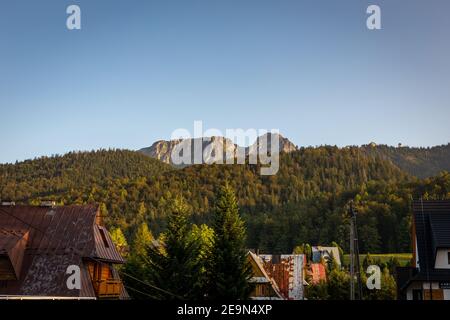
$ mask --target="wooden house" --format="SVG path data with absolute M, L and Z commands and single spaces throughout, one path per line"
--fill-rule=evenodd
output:
M 128 295 L 120 278 L 115 266 L 125 262 L 117 250 L 107 230 L 103 225 L 98 206 L 94 205 L 74 206 L 56 206 L 49 204 L 38 206 L 17 206 L 13 204 L 0 205 L 0 298 L 7 299 L 127 299 Z M 75 285 L 70 285 L 73 278 Z M 72 277 L 80 277 L 78 281 Z
M 253 275 L 250 281 L 256 286 L 250 298 L 254 299 L 301 300 L 304 298 L 304 286 L 307 285 L 305 278 L 305 256 L 301 254 L 271 255 L 267 254 L 256 254 L 249 251 L 248 257 L 252 267 Z
M 252 277 L 249 282 L 253 285 L 253 291 L 250 298 L 254 300 L 283 300 L 283 297 L 274 279 L 268 275 L 264 268 L 263 263 L 259 256 L 254 253 L 249 251 L 247 256 L 250 264 L 252 268 Z

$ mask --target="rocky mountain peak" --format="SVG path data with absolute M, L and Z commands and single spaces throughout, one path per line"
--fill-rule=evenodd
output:
M 288 139 L 277 133 L 267 133 L 257 138 L 256 142 L 248 147 L 239 146 L 229 139 L 224 137 L 218 136 L 185 139 L 167 140 L 160 140 L 155 142 L 149 147 L 140 149 L 139 152 L 168 164 L 173 164 L 172 153 L 181 150 L 191 150 L 191 159 L 188 164 L 198 163 L 194 161 L 194 149 L 200 145 L 203 152 L 201 163 L 214 163 L 216 158 L 216 150 L 222 150 L 224 162 L 228 158 L 237 156 L 238 150 L 242 150 L 247 155 L 253 154 L 258 152 L 259 146 L 262 152 L 267 152 L 270 148 L 272 135 L 279 139 L 279 148 L 280 152 L 288 153 L 297 150 L 297 147 Z

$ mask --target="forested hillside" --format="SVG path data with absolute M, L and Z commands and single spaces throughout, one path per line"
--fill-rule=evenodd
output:
M 301 149 L 281 156 L 280 171 L 276 176 L 260 176 L 258 166 L 246 165 L 197 165 L 178 170 L 136 152 L 120 150 L 74 153 L 0 166 L 0 197 L 22 203 L 37 203 L 42 199 L 53 199 L 62 204 L 100 202 L 110 227 L 119 227 L 131 241 L 139 225 L 146 222 L 156 237 L 164 229 L 170 200 L 180 193 L 186 199 L 195 223 L 210 222 L 214 194 L 218 186 L 226 180 L 236 189 L 241 213 L 246 222 L 249 248 L 257 248 L 264 252 L 291 252 L 294 246 L 304 243 L 327 245 L 336 240 L 344 249 L 348 246 L 348 227 L 345 204 L 352 198 L 357 203 L 361 252 L 405 252 L 410 250 L 409 228 L 410 224 L 409 204 L 412 196 L 448 198 L 450 190 L 450 178 L 446 172 L 434 179 L 419 180 L 402 171 L 390 161 L 376 154 L 369 155 L 360 148 L 319 147 Z
M 371 155 L 380 156 L 391 161 L 400 168 L 412 175 L 422 178 L 430 177 L 439 174 L 442 170 L 450 171 L 450 144 L 445 145 L 425 148 L 403 147 L 395 147 L 384 145 L 367 145 L 360 147 L 366 152 Z
M 50 157 L 43 157 L 12 164 L 0 164 L 0 198 L 21 201 L 36 197 L 52 197 L 57 194 L 83 189 L 88 186 L 102 184 L 110 180 L 121 178 L 134 179 L 140 177 L 149 177 L 173 168 L 156 160 L 147 157 L 139 153 L 127 150 L 99 150 L 90 152 L 70 152 L 63 156 L 57 155 Z

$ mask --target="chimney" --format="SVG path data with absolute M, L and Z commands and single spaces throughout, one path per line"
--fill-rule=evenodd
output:
M 56 205 L 56 201 L 52 200 L 43 200 L 42 202 L 41 200 L 40 206 L 45 207 L 55 207 Z
M 15 202 L 14 201 L 6 200 L 2 200 L 1 202 L 1 206 L 15 206 Z

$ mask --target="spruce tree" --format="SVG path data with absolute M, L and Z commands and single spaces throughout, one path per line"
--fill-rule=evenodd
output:
M 218 299 L 235 300 L 248 298 L 251 292 L 252 288 L 249 283 L 251 275 L 251 267 L 248 262 L 245 247 L 245 241 L 246 233 L 244 224 L 239 215 L 237 202 L 233 189 L 226 183 L 219 191 L 216 197 L 215 209 L 213 226 L 214 234 L 214 240 L 212 250 L 212 257 L 210 262 L 209 279 L 209 289 L 208 298 L 214 300 Z
M 168 218 L 167 229 L 162 238 L 165 241 L 158 246 L 151 246 L 147 248 L 147 258 L 148 266 L 146 269 L 147 279 L 153 285 L 163 290 L 154 290 L 151 294 L 158 298 L 168 300 L 178 299 L 197 300 L 203 298 L 203 284 L 200 277 L 199 248 L 198 242 L 193 240 L 191 233 L 191 226 L 188 220 L 189 216 L 188 211 L 188 207 L 182 198 L 178 197 L 174 201 L 171 207 L 171 212 Z

